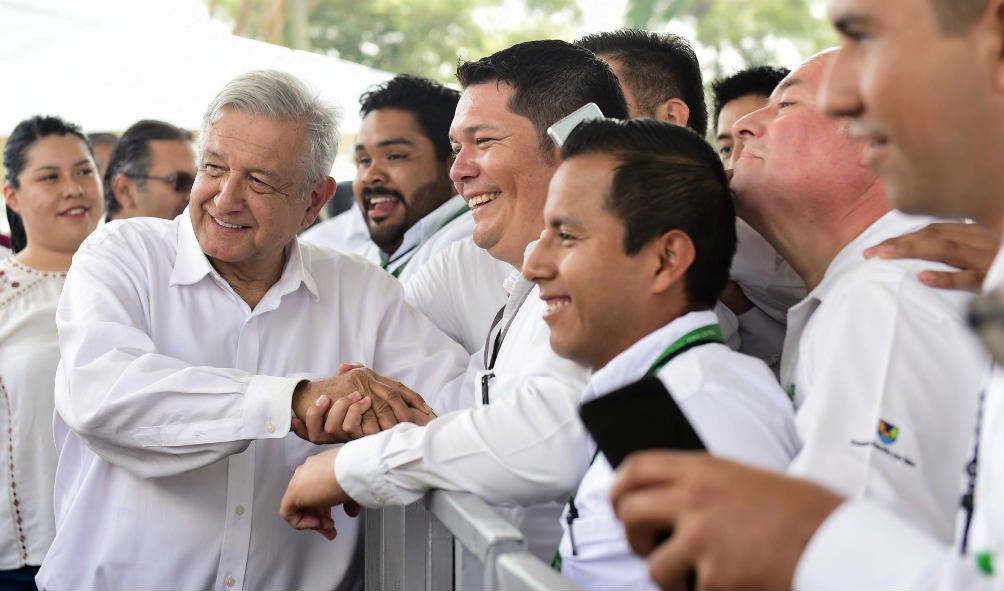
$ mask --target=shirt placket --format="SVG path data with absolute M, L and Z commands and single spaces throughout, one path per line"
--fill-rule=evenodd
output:
M 251 524 L 253 513 L 253 500 L 255 465 L 255 441 L 251 443 L 244 452 L 230 456 L 228 460 L 228 474 L 226 508 L 227 513 L 222 536 L 221 558 L 214 588 L 220 591 L 230 591 L 244 588 L 250 548 Z M 238 342 L 235 367 L 257 374 L 260 349 L 259 316 L 252 315 L 244 324 Z

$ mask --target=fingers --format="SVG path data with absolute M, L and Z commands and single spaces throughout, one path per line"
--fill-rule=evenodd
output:
M 362 368 L 365 366 L 360 363 L 342 363 L 339 365 L 338 372 L 339 375 L 346 373 L 354 369 Z
M 923 271 L 918 275 L 918 279 L 927 286 L 943 289 L 951 289 L 978 292 L 982 289 L 982 285 L 986 274 L 975 270 L 964 270 L 955 272 L 937 271 Z
M 670 537 L 653 550 L 648 556 L 647 561 L 650 578 L 662 589 L 695 589 L 694 584 L 686 584 L 687 581 L 691 581 L 695 571 L 695 566 L 686 546 L 679 540 Z M 697 588 L 705 588 L 698 583 Z
M 376 417 L 378 425 L 378 430 L 383 430 L 410 419 L 408 404 L 404 401 L 401 391 L 394 386 L 397 382 L 384 383 L 376 373 L 364 368 L 351 370 L 347 375 L 353 380 L 359 392 L 373 400 L 372 410 Z
M 349 500 L 343 506 L 345 513 L 349 516 L 355 518 L 360 514 L 362 510 L 362 506 L 355 501 Z
M 390 379 L 384 379 L 383 382 L 389 384 L 401 397 L 409 407 L 420 410 L 429 415 L 435 416 L 433 409 L 429 406 L 421 395 L 407 387 L 401 383 Z
M 921 281 L 933 287 L 956 289 L 978 290 L 997 252 L 997 243 L 987 230 L 975 224 L 953 223 L 936 223 L 912 233 L 889 239 L 864 251 L 865 258 L 879 257 L 885 259 L 915 258 L 945 263 L 962 269 L 960 277 L 953 277 L 951 272 L 939 272 L 927 271 L 921 274 Z
M 621 495 L 614 507 L 619 520 L 624 524 L 626 537 L 630 546 L 635 553 L 641 556 L 648 556 L 667 533 L 673 531 L 676 525 L 676 510 L 680 505 L 674 501 L 672 490 L 664 486 L 643 488 Z
M 304 509 L 299 512 L 293 514 L 285 519 L 294 528 L 300 530 L 306 530 L 311 529 L 316 531 L 329 540 L 333 540 L 337 535 L 337 531 L 333 520 L 330 515 L 330 509 L 325 510 L 311 509 Z
M 337 429 L 346 436 L 347 440 L 357 439 L 366 434 L 363 429 L 363 418 L 372 405 L 372 400 L 363 396 L 358 393 L 354 393 L 342 400 L 351 401 L 347 406 L 344 416 L 338 417 L 333 413 L 329 413 L 329 432 Z M 371 418 L 375 417 L 370 413 Z
M 309 434 L 305 425 L 304 422 L 295 416 L 291 417 L 291 430 L 298 436 L 302 439 L 309 441 Z
M 327 438 L 324 432 L 324 416 L 331 405 L 330 399 L 326 395 L 321 395 L 316 400 L 306 411 L 306 415 L 303 420 L 307 431 L 309 441 L 316 443 L 328 443 Z
M 685 473 L 687 462 L 695 458 L 703 458 L 710 457 L 705 453 L 694 453 L 663 451 L 644 451 L 629 455 L 617 471 L 617 477 L 611 491 L 611 496 L 616 510 L 618 498 L 622 495 L 635 489 L 660 484 L 668 483 L 676 479 L 678 474 Z

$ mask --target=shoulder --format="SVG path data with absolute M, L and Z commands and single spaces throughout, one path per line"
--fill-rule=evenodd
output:
M 127 252 L 139 249 L 176 249 L 180 217 L 173 220 L 143 217 L 112 221 L 101 225 L 83 242 L 78 252 L 85 254 L 113 249 Z
M 925 270 L 955 270 L 955 268 L 941 263 L 911 259 L 895 260 L 875 259 L 865 260 L 859 265 L 836 279 L 824 298 L 819 312 L 846 314 L 856 311 L 865 313 L 873 311 L 899 316 L 919 314 L 944 314 L 961 319 L 966 306 L 972 300 L 972 294 L 963 291 L 932 288 L 920 282 L 917 275 Z
M 343 293 L 346 289 L 360 293 L 362 297 L 374 298 L 374 293 L 365 293 L 378 287 L 382 290 L 397 291 L 401 289 L 399 281 L 377 265 L 359 255 L 345 252 L 299 239 L 299 247 L 304 264 L 317 282 L 322 292 Z

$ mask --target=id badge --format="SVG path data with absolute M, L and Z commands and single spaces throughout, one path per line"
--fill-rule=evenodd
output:
M 478 371 L 475 382 L 475 395 L 477 400 L 482 404 L 489 404 L 491 400 L 490 393 L 495 381 L 496 377 L 493 370 Z

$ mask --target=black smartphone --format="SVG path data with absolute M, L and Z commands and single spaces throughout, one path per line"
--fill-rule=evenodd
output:
M 648 376 L 638 381 L 583 404 L 579 412 L 581 419 L 612 467 L 616 469 L 626 456 L 633 452 L 648 449 L 705 450 L 703 442 L 666 387 L 658 377 Z

